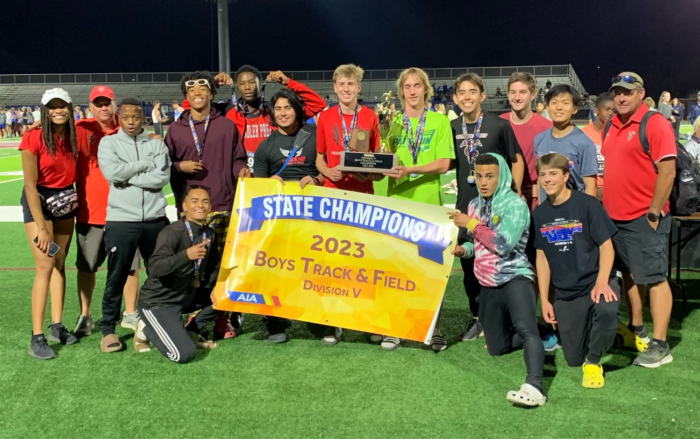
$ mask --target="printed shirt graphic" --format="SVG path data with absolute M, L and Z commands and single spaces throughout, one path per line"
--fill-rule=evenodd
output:
M 544 252 L 548 262 L 556 292 L 556 299 L 569 300 L 589 294 L 597 279 L 600 255 L 599 247 L 614 235 L 618 230 L 596 198 L 580 192 L 572 191 L 569 199 L 560 205 L 554 206 L 547 200 L 533 211 L 534 234 L 534 246 Z
M 277 174 L 292 151 L 297 136 L 301 130 L 291 135 L 285 135 L 276 130 L 271 136 L 264 140 L 257 149 L 255 155 L 255 176 L 261 178 L 268 178 Z M 316 128 L 312 126 L 304 126 L 304 131 L 313 131 L 302 147 L 297 150 L 294 155 L 279 176 L 286 181 L 298 181 L 307 176 L 315 177 L 319 174 L 316 167 Z
M 446 116 L 439 113 L 429 111 L 426 117 L 425 127 L 418 155 L 416 166 L 426 165 L 438 159 L 455 159 L 450 122 Z M 385 178 L 387 187 L 387 195 L 391 197 L 405 199 L 435 205 L 443 205 L 443 196 L 440 181 L 440 175 L 420 175 L 414 178 L 410 174 L 397 181 L 392 177 Z M 394 118 L 394 122 L 391 131 L 391 149 L 398 157 L 398 165 L 410 167 L 414 166 L 412 155 L 408 148 L 408 138 L 402 124 L 402 116 L 399 112 Z M 420 118 L 410 118 L 414 137 L 415 137 Z
M 603 187 L 604 181 L 604 177 L 605 159 L 601 152 L 602 146 L 602 132 L 598 132 L 595 128 L 595 124 L 592 122 L 580 129 L 592 140 L 596 147 L 597 158 L 598 168 L 597 183 L 597 187 Z
M 591 139 L 576 126 L 570 133 L 561 138 L 555 138 L 550 130 L 541 133 L 535 138 L 534 145 L 534 150 L 535 158 L 538 159 L 550 153 L 558 153 L 566 156 L 569 160 L 569 165 L 570 175 L 566 185 L 571 189 L 582 192 L 585 191 L 584 177 L 597 176 L 598 168 L 595 145 Z M 540 189 L 540 199 L 544 200 L 547 196 L 543 189 Z
M 269 124 L 269 117 L 265 114 L 261 114 L 256 117 L 250 118 L 246 117 L 245 124 L 245 131 L 243 137 L 243 144 L 248 156 L 248 165 L 252 172 L 253 171 L 254 165 L 254 155 L 261 142 L 270 136 L 272 132 L 272 129 Z

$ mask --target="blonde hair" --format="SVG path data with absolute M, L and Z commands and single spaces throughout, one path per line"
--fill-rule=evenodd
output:
M 696 119 L 693 124 L 693 132 L 696 133 L 700 128 L 700 117 Z
M 650 97 L 648 97 L 643 100 L 643 101 L 647 106 L 650 110 L 651 109 L 655 108 L 656 105 L 654 100 Z
M 333 79 L 334 84 L 339 77 L 355 78 L 359 84 L 362 80 L 364 74 L 364 70 L 360 67 L 353 64 L 345 64 L 336 68 L 334 72 Z
M 429 82 L 428 74 L 420 68 L 411 67 L 402 71 L 396 83 L 398 91 L 398 95 L 402 105 L 405 109 L 405 98 L 403 90 L 404 85 L 409 76 L 414 76 L 423 86 L 425 90 L 424 99 L 424 104 L 428 103 L 435 92 L 432 86 Z

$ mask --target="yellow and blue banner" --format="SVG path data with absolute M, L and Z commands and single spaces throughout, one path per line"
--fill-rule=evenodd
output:
M 302 190 L 297 182 L 283 184 L 276 180 L 248 178 L 239 182 L 215 294 L 218 310 L 267 315 L 425 342 L 430 340 L 453 263 L 450 252 L 456 241 L 457 231 L 443 207 L 308 185 Z

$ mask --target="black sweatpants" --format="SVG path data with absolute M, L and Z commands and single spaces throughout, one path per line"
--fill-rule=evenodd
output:
M 542 389 L 544 358 L 545 354 L 543 344 L 538 331 L 537 320 L 536 299 L 533 282 L 523 276 L 519 276 L 496 288 L 482 287 L 479 298 L 480 302 L 480 322 L 484 330 L 484 335 L 489 354 L 493 356 L 499 356 L 510 352 L 520 347 L 524 347 L 524 358 L 527 370 L 526 383 Z
M 106 251 L 108 255 L 108 274 L 102 303 L 103 317 L 100 323 L 100 328 L 104 336 L 114 333 L 116 325 L 120 318 L 123 291 L 137 248 L 143 257 L 146 268 L 148 268 L 148 262 L 155 248 L 158 235 L 162 229 L 169 224 L 168 218 L 163 218 L 142 222 L 120 222 L 108 221 L 105 227 L 104 241 Z
M 470 310 L 474 318 L 479 317 L 479 295 L 482 288 L 474 273 L 474 258 L 460 258 L 460 262 L 463 270 L 463 283 L 466 294 L 468 298 Z
M 570 300 L 555 300 L 553 306 L 561 340 L 561 344 L 567 364 L 572 367 L 581 367 L 588 357 L 590 363 L 598 364 L 601 358 L 613 346 L 619 325 L 619 311 L 620 287 L 617 279 L 611 279 L 610 286 L 618 297 L 618 301 L 606 302 L 603 296 L 597 304 L 591 298 L 592 285 L 586 295 Z
M 196 310 L 186 310 L 181 306 L 171 305 L 152 309 L 142 308 L 138 309 L 140 315 L 145 324 L 144 333 L 149 341 L 166 357 L 174 362 L 182 364 L 190 362 L 196 357 L 196 345 L 188 332 L 193 332 L 199 334 L 204 327 L 213 322 L 217 312 L 210 303 L 200 311 L 188 326 L 183 325 L 182 315 Z

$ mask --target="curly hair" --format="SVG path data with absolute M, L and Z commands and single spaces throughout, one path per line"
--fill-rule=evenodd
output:
M 204 79 L 208 81 L 210 86 L 211 91 L 213 96 L 215 96 L 217 92 L 218 88 L 215 78 L 210 72 L 206 71 L 196 71 L 191 73 L 186 74 L 182 79 L 180 83 L 181 90 L 184 96 L 187 97 L 187 91 L 186 82 L 191 80 Z

